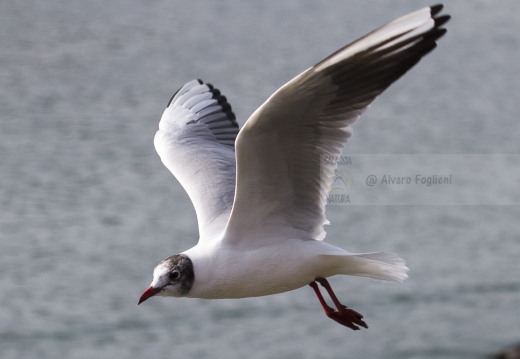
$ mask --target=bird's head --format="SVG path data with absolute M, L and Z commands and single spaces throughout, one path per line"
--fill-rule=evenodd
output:
M 142 295 L 138 304 L 140 304 L 149 298 L 156 295 L 161 296 L 166 296 L 181 297 L 187 295 L 193 285 L 194 279 L 194 271 L 192 262 L 188 256 L 182 254 L 178 254 L 167 258 L 161 261 L 154 269 L 153 276 L 153 280 L 150 286 Z

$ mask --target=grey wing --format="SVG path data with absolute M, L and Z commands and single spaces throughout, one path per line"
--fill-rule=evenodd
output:
M 156 149 L 166 167 L 170 170 L 187 192 L 195 208 L 199 226 L 200 239 L 204 240 L 220 233 L 225 227 L 231 210 L 234 197 L 236 172 L 234 144 L 238 131 L 238 125 L 230 106 L 224 96 L 210 84 L 205 84 L 200 80 L 193 80 L 186 84 L 174 94 L 162 116 L 154 141 Z
M 344 145 L 352 133 L 351 125 L 378 95 L 416 64 L 419 60 L 436 46 L 436 40 L 446 32 L 440 26 L 448 20 L 450 16 L 438 16 L 442 5 L 424 8 L 398 19 L 376 30 L 345 47 L 301 74 L 277 90 L 248 120 L 238 135 L 236 143 L 237 159 L 237 188 L 233 209 L 226 231 L 226 237 L 232 242 L 244 241 L 247 233 L 264 233 L 272 227 L 272 232 L 304 239 L 324 239 L 323 225 L 327 223 L 325 215 L 326 198 L 335 168 L 334 158 L 340 155 Z

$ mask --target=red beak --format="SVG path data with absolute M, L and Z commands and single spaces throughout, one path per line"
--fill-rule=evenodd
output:
M 151 297 L 157 294 L 161 291 L 161 288 L 155 288 L 151 286 L 142 294 L 142 295 L 138 303 L 138 305 L 145 301 Z

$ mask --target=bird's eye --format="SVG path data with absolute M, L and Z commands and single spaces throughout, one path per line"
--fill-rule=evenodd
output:
M 177 280 L 180 276 L 180 275 L 179 271 L 176 270 L 172 272 L 169 275 L 169 279 L 172 280 Z

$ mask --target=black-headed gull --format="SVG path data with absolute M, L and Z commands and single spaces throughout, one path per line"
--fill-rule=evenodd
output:
M 389 253 L 353 254 L 324 242 L 325 206 L 335 167 L 334 161 L 322 161 L 323 158 L 337 158 L 352 133 L 351 126 L 374 99 L 436 46 L 436 41 L 447 31 L 440 27 L 450 19 L 448 15 L 440 15 L 443 5 L 434 5 L 404 16 L 374 31 L 341 49 L 285 84 L 252 114 L 240 131 L 230 106 L 224 96 L 211 85 L 198 80 L 190 81 L 174 94 L 162 116 L 154 143 L 162 161 L 184 187 L 192 201 L 197 214 L 200 238 L 196 246 L 180 254 L 167 257 L 154 268 L 152 285 L 140 296 L 139 304 L 153 296 L 191 297 L 212 299 L 263 296 L 289 291 L 308 285 L 313 288 L 328 317 L 354 330 L 367 326 L 361 315 L 340 303 L 325 278 L 338 274 L 370 277 L 377 280 L 401 282 L 406 279 L 408 268 L 399 256 Z M 320 293 L 318 283 L 325 288 L 337 309 L 331 308 Z

